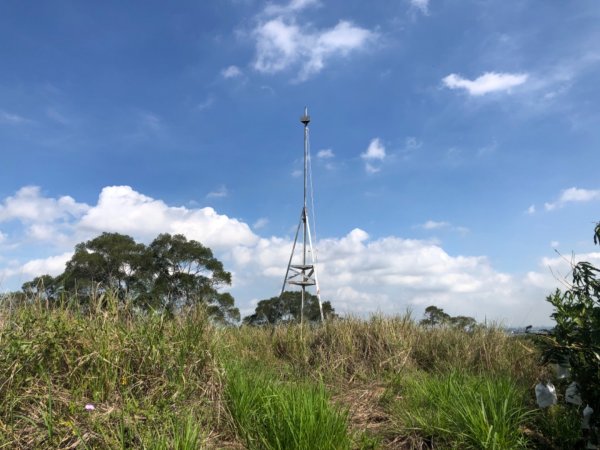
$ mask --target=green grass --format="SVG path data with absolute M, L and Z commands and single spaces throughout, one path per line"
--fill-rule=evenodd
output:
M 331 404 L 322 384 L 313 385 L 304 383 L 294 384 L 275 381 L 268 374 L 252 370 L 233 368 L 228 370 L 225 396 L 228 410 L 231 415 L 235 429 L 249 449 L 305 450 L 320 449 L 324 450 L 349 449 L 351 442 L 348 434 L 347 413 L 335 407 Z
M 506 376 L 485 377 L 457 372 L 443 374 L 416 374 L 404 377 L 400 381 L 401 389 L 404 399 L 396 405 L 399 416 L 404 419 L 407 426 L 430 438 L 434 444 L 455 448 L 472 449 L 517 449 L 526 447 L 527 441 L 521 429 L 531 412 L 524 407 L 525 392 Z
M 523 426 L 537 439 L 531 439 L 530 448 L 566 445 L 579 439 L 575 415 L 537 413 L 524 419 L 523 412 L 534 406 L 533 388 L 540 373 L 537 350 L 529 340 L 509 337 L 498 327 L 479 328 L 469 333 L 451 328 L 420 328 L 409 315 L 393 317 L 376 316 L 366 320 L 350 318 L 300 330 L 297 325 L 268 328 L 228 328 L 211 324 L 201 307 L 170 317 L 158 314 L 141 314 L 107 294 L 81 310 L 72 300 L 56 306 L 33 300 L 21 305 L 0 305 L 0 449 L 110 449 L 333 448 L 352 449 L 422 448 L 433 443 L 440 448 L 518 448 L 524 441 Z M 83 408 L 88 402 L 96 408 L 91 412 Z

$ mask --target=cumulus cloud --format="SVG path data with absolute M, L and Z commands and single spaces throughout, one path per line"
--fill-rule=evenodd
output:
M 484 256 L 449 255 L 438 243 L 392 236 L 372 239 L 366 231 L 357 228 L 340 237 L 332 237 L 318 241 L 315 250 L 323 299 L 331 300 L 338 312 L 360 314 L 379 312 L 392 314 L 403 312 L 408 307 L 419 310 L 431 304 L 437 305 L 454 315 L 462 314 L 491 319 L 505 319 L 508 324 L 525 320 L 529 323 L 548 323 L 544 300 L 552 281 L 544 271 L 532 272 L 521 278 L 497 271 Z M 144 195 L 127 186 L 112 186 L 103 188 L 96 204 L 79 208 L 74 200 L 66 202 L 78 212 L 74 215 L 66 213 L 70 224 L 68 239 L 70 246 L 49 257 L 9 262 L 0 260 L 0 277 L 5 287 L 8 279 L 14 286 L 44 273 L 59 274 L 72 254 L 72 244 L 92 238 L 105 231 L 127 234 L 142 242 L 148 242 L 161 233 L 181 233 L 210 247 L 233 274 L 234 282 L 232 292 L 242 310 L 250 311 L 250 300 L 270 297 L 279 293 L 293 244 L 290 237 L 262 237 L 254 233 L 246 223 L 218 213 L 212 208 L 192 208 L 168 205 L 161 200 Z M 24 256 L 48 251 L 37 245 L 26 250 Z M 58 199 L 44 198 L 37 190 L 40 203 L 59 205 Z M 253 226 L 258 230 L 267 221 L 260 219 Z M 430 221 L 429 226 L 435 229 L 441 222 Z M 33 224 L 54 226 L 53 222 L 37 222 Z M 42 227 L 36 232 L 43 234 L 51 231 Z M 61 214 L 53 213 L 57 221 L 63 220 Z M 33 217 L 21 211 L 19 217 Z M 2 202 L 3 208 L 11 202 Z M 16 232 L 11 232 L 11 241 Z
M 381 167 L 380 165 L 386 157 L 386 151 L 385 147 L 381 142 L 380 138 L 375 138 L 371 140 L 371 141 L 366 151 L 360 154 L 361 158 L 365 161 L 365 170 L 369 173 L 375 173 L 380 171 Z M 375 164 L 378 163 L 379 165 Z
M 535 204 L 534 206 L 533 204 L 529 206 L 526 211 L 527 214 L 531 215 L 535 214 L 536 210 Z
M 242 76 L 242 72 L 240 68 L 234 65 L 231 65 L 221 71 L 221 75 L 226 79 L 236 78 Z
M 36 186 L 27 186 L 18 190 L 14 196 L 8 196 L 0 205 L 0 222 L 4 222 L 12 220 L 17 220 L 28 223 L 33 222 L 47 223 L 80 216 L 88 210 L 89 206 L 83 203 L 79 203 L 69 196 L 63 196 L 57 199 L 44 197 L 41 192 L 40 188 Z
M 217 213 L 213 208 L 207 207 L 196 209 L 169 206 L 162 201 L 154 199 L 137 192 L 128 186 L 113 186 L 102 189 L 97 205 L 89 209 L 77 224 L 78 228 L 91 233 L 100 233 L 104 231 L 125 233 L 144 240 L 156 237 L 159 233 L 185 234 L 188 238 L 197 240 L 211 247 L 221 248 L 236 244 L 244 244 L 248 245 L 256 241 L 257 237 L 253 233 L 248 225 L 235 219 Z
M 356 26 L 351 21 L 340 20 L 334 27 L 316 30 L 307 25 L 298 24 L 297 12 L 318 2 L 306 0 L 294 0 L 285 6 L 269 5 L 258 19 L 258 24 L 252 32 L 252 36 L 255 41 L 256 55 L 253 66 L 255 70 L 268 74 L 274 74 L 292 68 L 298 68 L 297 81 L 303 81 L 322 70 L 328 62 L 337 57 L 346 57 L 351 53 L 364 48 L 378 36 L 375 32 Z
M 374 138 L 370 143 L 366 151 L 360 155 L 365 160 L 381 160 L 385 159 L 386 155 L 385 147 L 384 147 L 379 138 Z
M 21 273 L 29 278 L 33 278 L 40 275 L 47 274 L 54 276 L 58 275 L 64 271 L 66 263 L 71 259 L 73 252 L 66 252 L 59 255 L 46 258 L 30 260 L 22 266 Z
M 547 295 L 557 288 L 566 289 L 571 288 L 572 274 L 572 269 L 578 262 L 587 261 L 596 267 L 600 267 L 600 252 L 590 252 L 576 255 L 572 255 L 568 258 L 561 255 L 551 258 L 547 257 L 541 258 L 539 271 L 529 271 L 524 278 L 524 284 L 538 288 Z M 554 240 L 550 245 L 555 248 L 560 244 Z
M 600 199 L 600 190 L 595 190 L 581 189 L 576 187 L 572 187 L 562 191 L 559 197 L 555 202 L 545 203 L 545 208 L 548 212 L 564 206 L 568 203 L 582 203 Z
M 549 309 L 543 306 L 547 284 L 541 288 L 528 284 L 518 277 L 496 271 L 485 256 L 451 256 L 438 244 L 427 241 L 401 238 L 392 236 L 372 240 L 366 230 L 354 229 L 343 237 L 324 239 L 319 242 L 318 259 L 319 278 L 323 298 L 332 301 L 337 310 L 343 313 L 364 314 L 378 312 L 393 314 L 403 312 L 406 308 L 421 309 L 432 304 L 442 307 L 453 314 L 476 315 L 481 321 L 485 317 L 518 324 L 523 320 L 545 324 L 549 322 Z M 255 247 L 238 247 L 233 251 L 231 261 L 246 291 L 259 277 L 264 279 L 263 286 L 271 286 L 273 293 L 279 289 L 291 250 L 292 242 L 286 239 L 261 239 Z
M 487 72 L 474 80 L 466 79 L 454 73 L 447 76 L 442 80 L 445 86 L 451 89 L 464 89 L 472 96 L 480 96 L 491 92 L 508 91 L 512 88 L 520 85 L 526 82 L 528 78 L 528 74 L 523 73 L 515 74 L 505 73 Z

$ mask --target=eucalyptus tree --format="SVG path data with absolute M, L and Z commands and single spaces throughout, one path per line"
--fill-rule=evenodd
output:
M 189 240 L 183 235 L 161 234 L 147 246 L 136 242 L 132 237 L 116 233 L 104 233 L 93 239 L 77 244 L 73 256 L 66 264 L 65 272 L 54 278 L 46 274 L 22 285 L 23 294 L 54 301 L 62 294 L 85 305 L 96 295 L 110 293 L 123 302 L 128 301 L 143 310 L 159 310 L 174 313 L 187 306 L 202 304 L 206 306 L 209 313 L 216 321 L 227 323 L 239 321 L 239 312 L 231 295 L 219 290 L 231 284 L 231 273 L 227 272 L 209 248 L 194 240 Z
M 244 318 L 243 323 L 249 325 L 272 325 L 282 323 L 291 323 L 300 321 L 301 307 L 301 291 L 285 291 L 282 295 L 259 301 L 255 309 L 255 313 Z M 314 295 L 309 293 L 305 293 L 304 314 L 304 319 L 309 322 L 317 322 L 321 320 L 318 298 Z M 324 316 L 327 318 L 337 317 L 330 301 L 326 301 L 322 303 Z

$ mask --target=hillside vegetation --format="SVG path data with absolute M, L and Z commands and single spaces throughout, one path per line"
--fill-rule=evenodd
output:
M 551 412 L 536 410 L 533 389 L 540 375 L 539 354 L 529 337 L 511 337 L 496 327 L 473 327 L 467 330 L 455 327 L 420 325 L 409 316 L 331 320 L 320 326 L 227 327 L 212 321 L 201 305 L 185 309 L 176 315 L 136 311 L 108 293 L 95 298 L 85 309 L 67 303 L 50 305 L 41 300 L 4 299 L 0 315 L 0 448 L 132 448 L 155 449 L 237 448 L 309 449 L 320 448 L 563 448 L 566 433 L 556 434 L 558 425 L 569 431 L 570 411 Z

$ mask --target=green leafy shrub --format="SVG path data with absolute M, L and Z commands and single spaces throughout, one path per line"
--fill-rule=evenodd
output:
M 572 268 L 573 280 L 571 286 L 563 292 L 559 290 L 546 298 L 554 308 L 552 316 L 556 323 L 554 330 L 547 336 L 540 337 L 543 348 L 543 363 L 551 362 L 568 361 L 573 379 L 578 382 L 584 404 L 588 404 L 597 412 L 592 417 L 592 422 L 600 425 L 600 285 L 600 270 L 588 262 L 580 262 Z M 595 227 L 594 244 L 600 244 L 600 223 Z

